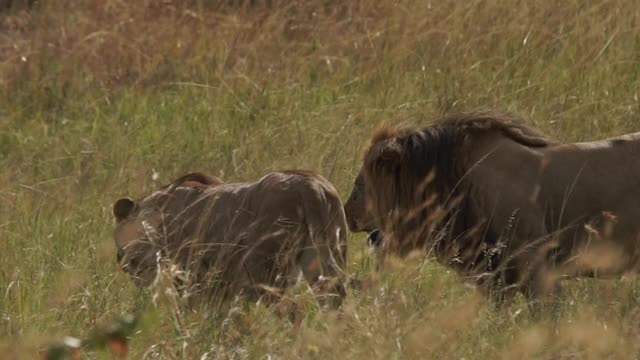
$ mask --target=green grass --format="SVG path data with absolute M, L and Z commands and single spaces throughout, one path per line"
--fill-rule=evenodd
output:
M 185 313 L 166 303 L 153 307 L 150 293 L 138 291 L 116 267 L 110 205 L 121 196 L 139 196 L 189 171 L 205 171 L 229 181 L 249 181 L 278 168 L 314 168 L 333 182 L 346 200 L 359 165 L 362 149 L 372 131 L 381 121 L 427 123 L 445 112 L 483 108 L 514 112 L 549 135 L 564 141 L 584 141 L 640 130 L 640 13 L 635 1 L 508 1 L 504 0 L 440 1 L 302 1 L 298 4 L 212 5 L 204 1 L 166 2 L 70 1 L 41 1 L 29 10 L 16 5 L 0 14 L 0 349 L 10 357 L 29 358 L 49 340 L 64 335 L 82 336 L 96 325 L 141 307 L 146 309 L 140 329 L 131 339 L 131 358 L 202 358 L 263 358 L 268 354 L 280 358 L 412 359 L 417 358 L 475 359 L 512 358 L 637 358 L 640 283 L 635 280 L 567 282 L 567 298 L 550 318 L 534 319 L 521 300 L 507 310 L 495 311 L 443 267 L 423 258 L 396 265 L 369 289 L 350 292 L 342 318 L 318 312 L 309 294 L 301 288 L 296 296 L 309 315 L 299 332 L 261 307 L 232 304 L 218 311 Z M 350 236 L 350 272 L 369 276 L 372 260 L 362 235 Z M 88 355 L 108 359 L 106 351 Z

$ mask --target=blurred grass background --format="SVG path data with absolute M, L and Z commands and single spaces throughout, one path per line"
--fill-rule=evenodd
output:
M 617 281 L 573 281 L 567 284 L 566 299 L 549 319 L 532 318 L 523 303 L 496 312 L 446 269 L 420 257 L 397 264 L 370 289 L 351 292 L 342 318 L 316 312 L 311 298 L 302 290 L 298 300 L 308 308 L 309 318 L 298 332 L 263 308 L 236 304 L 221 312 L 198 310 L 186 314 L 169 306 L 150 307 L 151 294 L 136 290 L 117 268 L 112 233 L 111 203 L 121 196 L 139 196 L 189 171 L 205 171 L 229 181 L 250 181 L 273 169 L 314 168 L 334 183 L 345 200 L 358 170 L 362 148 L 374 127 L 382 121 L 425 123 L 449 111 L 485 109 L 514 112 L 551 136 L 564 141 L 584 141 L 640 130 L 640 6 L 633 0 L 510 1 L 504 0 L 381 1 L 365 0 L 235 1 L 5 0 L 0 2 L 0 350 L 10 358 L 31 358 L 40 345 L 61 334 L 80 336 L 98 323 L 142 307 L 147 309 L 141 330 L 132 337 L 131 358 L 347 358 L 353 359 L 636 358 L 640 356 L 639 283 L 633 277 Z M 351 235 L 350 272 L 368 274 L 371 261 L 362 235 Z M 89 357 L 109 358 L 98 351 Z

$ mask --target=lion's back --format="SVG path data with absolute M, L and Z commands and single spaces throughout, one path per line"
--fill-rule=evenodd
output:
M 290 170 L 270 173 L 252 183 L 230 183 L 210 188 L 203 192 L 203 206 L 192 206 L 183 213 L 188 218 L 195 218 L 194 226 L 199 226 L 206 232 L 200 236 L 202 242 L 223 244 L 236 243 L 254 243 L 256 238 L 261 238 L 270 233 L 284 232 L 289 233 L 306 233 L 311 223 L 315 227 L 327 227 L 336 222 L 341 232 L 346 233 L 346 221 L 341 200 L 335 187 L 325 178 L 315 172 L 303 170 Z
M 274 283 L 272 275 L 277 274 L 287 276 L 296 272 L 297 267 L 295 263 L 304 249 L 312 248 L 316 245 L 329 246 L 346 255 L 346 241 L 347 227 L 342 205 L 337 192 L 331 183 L 315 172 L 294 170 L 269 173 L 256 181 L 251 183 L 223 186 L 209 190 L 213 194 L 217 193 L 218 201 L 213 204 L 212 218 L 208 219 L 209 234 L 205 239 L 208 244 L 223 244 L 224 249 L 233 249 L 228 251 L 213 251 L 218 268 L 225 268 L 224 272 L 220 274 L 226 283 L 233 283 L 238 286 L 243 286 L 247 279 L 263 283 Z M 232 244 L 240 245 L 232 248 Z

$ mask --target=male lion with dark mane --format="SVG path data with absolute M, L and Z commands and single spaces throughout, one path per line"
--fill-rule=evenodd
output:
M 518 289 L 531 298 L 552 294 L 562 277 L 591 276 L 616 276 L 638 267 L 640 223 L 640 132 L 595 142 L 563 144 L 551 140 L 511 116 L 486 113 L 463 113 L 445 117 L 431 126 L 420 128 L 383 127 L 374 133 L 345 209 L 348 224 L 352 232 L 371 232 L 370 242 L 382 242 L 381 257 L 389 251 L 402 256 L 415 249 L 425 249 L 440 262 L 454 268 L 464 278 L 473 280 L 484 291 L 499 299 L 509 299 Z
M 310 171 L 284 171 L 271 173 L 252 183 L 223 183 L 220 179 L 197 173 L 188 174 L 136 201 L 126 198 L 116 201 L 113 206 L 116 225 L 114 233 L 119 264 L 139 288 L 151 286 L 157 277 L 160 261 L 165 260 L 188 273 L 188 291 L 200 298 L 222 300 L 237 295 L 242 295 L 251 300 L 263 299 L 274 301 L 274 290 L 282 290 L 294 284 L 300 272 L 313 289 L 321 305 L 339 306 L 345 295 L 345 279 L 347 248 L 347 227 L 342 204 L 334 187 L 328 180 Z

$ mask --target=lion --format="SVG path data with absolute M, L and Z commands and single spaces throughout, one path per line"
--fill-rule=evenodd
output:
M 496 300 L 509 300 L 518 290 L 531 300 L 557 293 L 560 279 L 574 277 L 610 277 L 637 270 L 639 261 L 640 207 L 640 132 L 600 141 L 564 144 L 556 141 L 525 125 L 523 121 L 513 116 L 486 112 L 475 112 L 449 115 L 424 128 L 383 127 L 376 130 L 365 152 L 363 163 L 345 207 L 348 225 L 352 232 L 370 232 L 369 242 L 380 246 L 381 260 L 389 252 L 403 256 L 416 249 L 425 249 L 440 262 L 455 269 L 464 279 L 474 281 L 482 290 Z
M 222 301 L 240 295 L 252 301 L 275 301 L 279 290 L 284 290 L 296 283 L 300 271 L 313 290 L 321 306 L 335 308 L 339 307 L 345 296 L 345 277 L 347 262 L 347 226 L 342 203 L 333 185 L 319 174 L 309 171 L 294 170 L 269 173 L 255 182 L 245 183 L 223 183 L 220 179 L 200 173 L 188 174 L 138 200 L 123 198 L 116 201 L 112 207 L 116 223 L 114 233 L 119 264 L 138 287 L 150 287 L 158 277 L 160 261 L 168 261 L 189 276 L 189 292 Z

